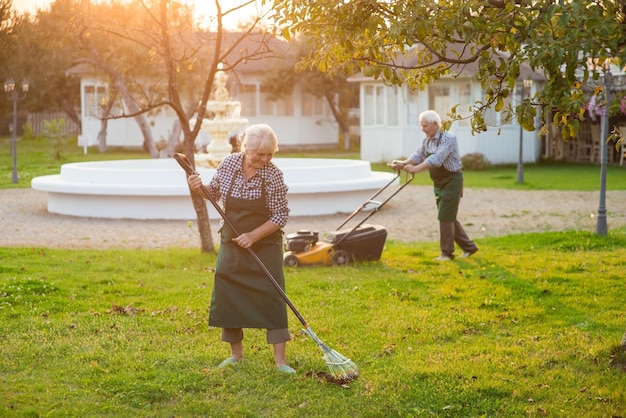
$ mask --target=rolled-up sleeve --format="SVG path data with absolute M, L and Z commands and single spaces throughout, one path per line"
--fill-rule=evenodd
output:
M 288 187 L 285 182 L 283 174 L 276 166 L 269 170 L 269 175 L 266 182 L 266 196 L 267 208 L 269 212 L 269 220 L 273 223 L 282 227 L 286 226 L 289 216 L 288 198 L 287 200 Z

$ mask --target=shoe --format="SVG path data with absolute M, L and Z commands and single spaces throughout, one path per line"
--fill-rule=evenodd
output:
M 479 250 L 477 249 L 475 250 L 470 252 L 466 251 L 458 258 L 468 258 L 474 254 Z
M 453 258 L 442 254 L 438 257 L 433 260 L 437 261 L 449 261 L 453 260 Z
M 239 360 L 236 360 L 232 357 L 228 357 L 228 358 L 221 362 L 218 366 L 218 368 L 224 368 L 231 365 L 235 365 L 238 361 Z
M 295 374 L 296 372 L 293 368 L 285 364 L 281 365 L 282 366 L 277 367 L 277 370 L 283 373 L 290 374 Z

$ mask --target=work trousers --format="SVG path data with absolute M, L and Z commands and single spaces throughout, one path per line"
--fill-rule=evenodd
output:
M 464 252 L 472 253 L 476 252 L 478 248 L 475 243 L 467 234 L 459 221 L 458 220 L 453 222 L 440 222 L 440 244 L 441 254 L 454 259 L 455 241 Z

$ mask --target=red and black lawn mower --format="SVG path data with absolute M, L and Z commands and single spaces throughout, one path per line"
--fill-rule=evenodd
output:
M 413 180 L 413 174 L 408 175 L 402 185 L 383 201 L 374 200 L 400 177 L 400 171 L 397 171 L 395 176 L 358 208 L 339 225 L 335 231 L 330 233 L 320 241 L 318 231 L 300 230 L 294 233 L 286 235 L 284 246 L 285 251 L 283 261 L 284 265 L 288 267 L 316 265 L 345 265 L 351 262 L 380 260 L 387 235 L 386 229 L 380 225 L 365 224 L 365 222 L 376 213 L 390 200 Z M 340 229 L 364 209 L 372 209 L 358 224 L 351 228 Z

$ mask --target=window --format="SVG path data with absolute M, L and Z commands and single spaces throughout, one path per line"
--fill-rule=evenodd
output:
M 90 85 L 86 85 L 84 88 L 85 108 L 84 113 L 87 117 L 101 117 L 103 112 L 102 108 L 106 103 L 107 98 L 106 87 L 102 86 Z
M 325 116 L 325 104 L 323 98 L 318 98 L 311 94 L 305 91 L 302 91 L 301 98 L 301 104 L 302 116 Z
M 253 117 L 258 115 L 256 103 L 256 85 L 240 85 L 239 88 L 239 97 L 238 99 L 241 103 L 241 112 L 242 116 L 247 117 Z
M 470 109 L 473 103 L 472 101 L 471 88 L 471 83 L 463 83 L 458 86 L 458 101 L 459 105 L 457 108 L 457 114 L 464 118 L 458 121 L 459 126 L 470 126 L 470 122 L 469 118 L 472 114 Z
M 387 126 L 398 126 L 398 86 L 387 87 L 387 107 L 386 105 L 387 113 Z
M 293 92 L 287 97 L 285 97 L 275 102 L 276 110 L 276 116 L 293 116 L 294 101 Z
M 434 110 L 439 114 L 442 120 L 447 119 L 446 116 L 450 109 L 450 85 L 441 83 L 439 84 L 430 86 L 428 90 L 429 94 L 429 109 Z
M 397 86 L 390 87 L 367 85 L 364 88 L 364 119 L 363 123 L 367 126 L 398 126 L 398 90 Z
M 418 117 L 420 112 L 419 107 L 419 96 L 420 90 L 412 90 L 408 92 L 407 99 L 407 124 L 410 125 L 415 126 L 419 125 Z
M 472 94 L 472 84 L 468 81 L 440 80 L 427 88 L 428 109 L 423 108 L 421 97 L 425 97 L 424 92 L 418 89 L 408 91 L 406 99 L 406 118 L 408 126 L 419 126 L 419 114 L 424 111 L 430 109 L 434 110 L 439 113 L 443 121 L 448 119 L 447 115 L 450 111 L 451 107 L 458 104 L 456 110 L 458 115 L 464 118 L 471 116 L 470 109 L 474 102 Z M 463 119 L 457 122 L 461 126 L 470 126 L 470 119 Z

